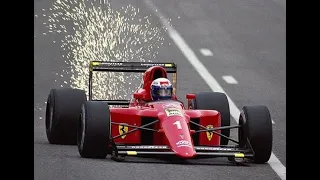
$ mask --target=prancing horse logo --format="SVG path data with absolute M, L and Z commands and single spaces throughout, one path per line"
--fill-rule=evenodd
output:
M 123 124 L 121 125 L 119 125 L 119 134 L 121 135 L 128 132 L 128 126 L 126 126 Z M 121 136 L 121 138 L 123 139 L 127 136 L 125 135 Z
M 208 132 L 207 130 L 206 134 L 209 141 L 211 141 L 213 134 L 212 132 Z M 207 125 L 206 128 L 209 129 L 213 129 L 213 125 Z

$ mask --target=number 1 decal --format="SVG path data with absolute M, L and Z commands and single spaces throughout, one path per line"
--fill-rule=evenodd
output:
M 181 121 L 175 121 L 173 124 L 177 126 L 177 129 L 182 129 L 180 122 Z

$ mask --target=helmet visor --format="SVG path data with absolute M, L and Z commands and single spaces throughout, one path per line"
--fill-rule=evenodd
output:
M 166 89 L 159 89 L 158 93 L 160 97 L 171 96 L 172 94 L 172 89 L 170 88 Z

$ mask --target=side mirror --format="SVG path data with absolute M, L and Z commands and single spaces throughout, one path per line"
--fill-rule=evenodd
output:
M 134 93 L 133 96 L 135 99 L 142 99 L 143 98 L 143 94 L 141 93 Z
M 186 94 L 186 98 L 189 100 L 191 100 L 195 99 L 196 95 L 194 94 Z

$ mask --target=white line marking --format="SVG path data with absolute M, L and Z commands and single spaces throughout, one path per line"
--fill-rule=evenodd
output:
M 210 50 L 205 48 L 201 48 L 200 51 L 204 56 L 213 56 L 213 54 Z
M 274 120 L 272 118 L 272 124 L 275 124 Z
M 197 57 L 190 47 L 188 46 L 184 40 L 178 33 L 169 23 L 166 19 L 157 9 L 150 0 L 144 0 L 148 7 L 153 10 L 160 20 L 163 25 L 166 26 L 168 34 L 176 44 L 177 46 L 185 56 L 186 58 L 199 74 L 208 85 L 211 89 L 212 91 L 225 93 L 229 101 L 230 111 L 231 115 L 238 124 L 238 119 L 240 112 L 236 105 L 235 104 L 230 98 L 227 94 L 218 83 L 217 81 L 209 72 Z M 272 152 L 270 159 L 268 163 L 272 168 L 278 175 L 282 180 L 286 180 L 286 168 Z
M 226 75 L 221 77 L 228 83 L 231 84 L 238 84 L 237 80 L 232 76 Z

